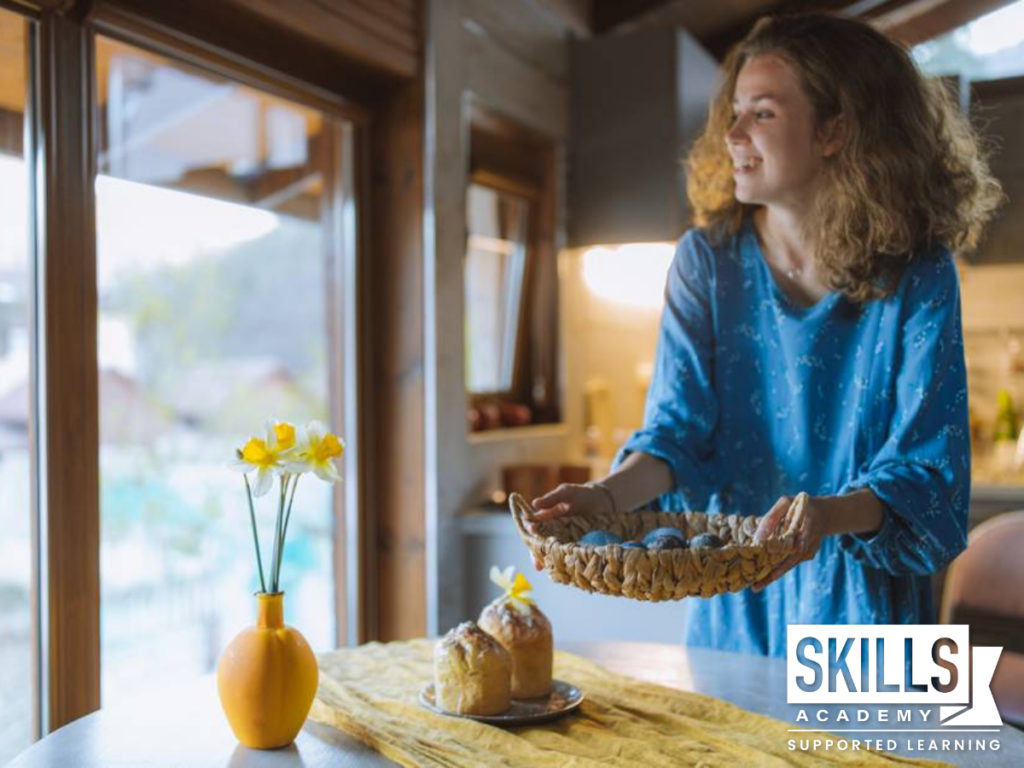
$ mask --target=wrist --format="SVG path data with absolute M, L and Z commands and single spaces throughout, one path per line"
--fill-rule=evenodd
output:
M 841 497 L 831 496 L 813 496 L 810 503 L 816 510 L 821 519 L 822 530 L 825 536 L 843 533 L 844 519 L 841 509 L 837 509 L 837 500 Z
M 813 497 L 814 505 L 818 507 L 823 518 L 823 525 L 826 535 L 849 533 L 860 534 L 871 534 L 879 529 L 883 521 L 884 510 L 881 502 L 869 488 L 857 490 L 845 495 Z
M 618 511 L 618 506 L 614 495 L 611 489 L 601 481 L 592 481 L 585 484 L 587 487 L 595 489 L 601 492 L 605 497 L 609 511 L 612 515 L 616 515 Z

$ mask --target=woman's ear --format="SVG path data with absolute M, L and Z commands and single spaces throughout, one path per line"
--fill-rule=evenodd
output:
M 839 151 L 845 142 L 846 130 L 846 122 L 843 115 L 839 114 L 826 120 L 821 127 L 820 133 L 822 148 L 822 157 L 826 158 L 830 157 Z

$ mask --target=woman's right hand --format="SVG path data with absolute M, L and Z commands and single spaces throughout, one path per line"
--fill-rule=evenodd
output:
M 538 523 L 572 515 L 594 512 L 614 512 L 612 499 L 606 488 L 588 484 L 560 484 L 556 488 L 531 502 L 534 512 L 525 516 L 524 525 L 532 533 L 538 533 Z M 539 571 L 544 564 L 534 555 L 534 565 Z

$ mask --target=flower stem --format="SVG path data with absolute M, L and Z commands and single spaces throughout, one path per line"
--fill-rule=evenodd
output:
M 279 587 L 277 577 L 279 570 L 281 536 L 286 489 L 288 479 L 288 475 L 280 475 L 280 491 L 278 507 L 275 523 L 274 544 L 271 568 L 271 590 L 275 593 L 279 591 Z
M 266 592 L 260 548 L 252 496 L 251 489 L 247 475 L 243 474 L 243 478 L 245 482 L 248 504 L 257 560 L 258 570 L 262 592 Z
M 283 555 L 288 526 L 290 519 L 295 492 L 300 475 L 295 475 L 292 481 L 291 492 L 288 502 L 280 538 L 280 551 Z M 277 566 L 277 573 L 274 581 L 280 582 L 280 575 L 281 561 L 279 560 Z

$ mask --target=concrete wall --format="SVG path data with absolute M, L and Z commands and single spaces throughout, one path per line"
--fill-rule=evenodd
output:
M 442 633 L 464 617 L 463 550 L 456 517 L 463 508 L 476 504 L 503 464 L 525 461 L 562 462 L 569 453 L 569 435 L 580 430 L 568 412 L 562 425 L 526 428 L 471 438 L 466 428 L 466 395 L 463 365 L 463 260 L 465 241 L 465 197 L 469 153 L 467 112 L 472 101 L 545 134 L 558 145 L 560 169 L 557 246 L 564 244 L 565 141 L 568 135 L 568 25 L 543 4 L 529 0 L 433 0 L 427 3 L 427 177 L 426 246 L 427 450 L 427 566 L 428 634 Z M 561 378 L 564 391 L 572 391 L 575 384 L 568 369 Z

